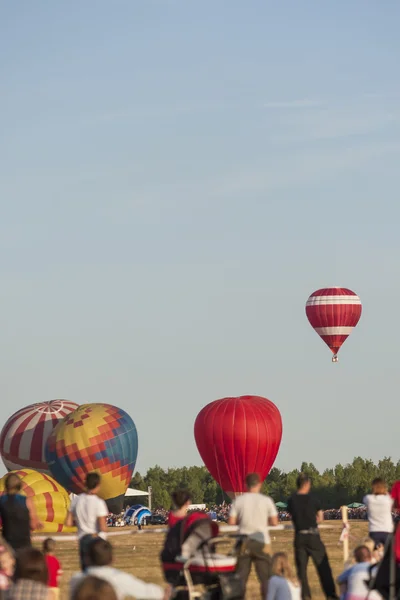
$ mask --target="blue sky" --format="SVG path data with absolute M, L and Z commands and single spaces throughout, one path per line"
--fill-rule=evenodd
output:
M 139 471 L 157 463 L 165 467 L 201 463 L 193 438 L 193 422 L 200 409 L 215 398 L 250 393 L 266 396 L 276 403 L 282 413 L 284 432 L 276 467 L 294 469 L 305 459 L 322 468 L 351 460 L 356 455 L 378 459 L 386 455 L 398 460 L 398 380 L 399 232 L 400 87 L 398 79 L 400 5 L 396 1 L 310 2 L 131 0 L 62 3 L 22 0 L 2 4 L 0 18 L 0 271 L 1 275 L 0 422 L 27 403 L 55 398 L 116 404 L 130 413 L 139 428 Z M 348 286 L 360 295 L 365 310 L 358 327 L 343 347 L 338 365 L 332 365 L 330 352 L 308 324 L 303 308 L 311 291 L 329 285 Z

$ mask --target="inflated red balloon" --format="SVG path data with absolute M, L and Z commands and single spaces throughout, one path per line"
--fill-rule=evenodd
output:
M 245 491 L 245 479 L 247 474 L 256 473 L 264 480 L 272 467 L 277 455 L 280 446 L 282 435 L 282 422 L 280 413 L 277 407 L 268 399 L 256 396 L 243 396 L 235 398 L 226 398 L 214 401 L 204 407 L 197 416 L 194 428 L 195 439 L 198 450 L 208 470 L 224 491 L 232 497 Z
M 332 351 L 333 355 L 332 361 L 337 362 L 337 354 L 340 348 L 357 324 L 361 316 L 362 311 L 362 307 L 360 299 L 354 292 L 346 288 L 335 287 L 333 288 L 325 288 L 315 291 L 308 299 L 306 305 L 306 314 L 310 324 Z

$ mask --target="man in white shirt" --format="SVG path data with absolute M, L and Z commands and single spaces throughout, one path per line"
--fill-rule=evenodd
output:
M 237 568 L 237 572 L 246 584 L 250 573 L 253 562 L 260 582 L 262 598 L 266 598 L 267 593 L 268 581 L 271 575 L 271 556 L 269 526 L 276 526 L 278 522 L 278 513 L 274 502 L 271 498 L 260 493 L 262 485 L 259 475 L 253 473 L 246 476 L 247 492 L 235 499 L 232 504 L 228 524 L 239 526 L 239 533 L 245 537 L 240 550 Z
M 88 547 L 88 565 L 85 573 L 78 573 L 72 576 L 70 583 L 70 595 L 72 598 L 75 589 L 82 579 L 88 575 L 97 577 L 110 583 L 113 587 L 116 593 L 118 600 L 122 600 L 127 597 L 133 597 L 139 600 L 162 600 L 169 597 L 169 588 L 165 592 L 160 586 L 153 584 L 144 582 L 139 579 L 112 566 L 112 547 L 110 543 L 100 538 L 92 539 Z
M 86 565 L 86 553 L 88 545 L 93 537 L 106 537 L 107 525 L 107 517 L 109 513 L 106 502 L 97 496 L 100 489 L 101 477 L 98 473 L 89 473 L 86 478 L 86 492 L 79 495 L 73 499 L 66 521 L 66 525 L 70 527 L 76 525 L 78 529 L 78 533 L 81 567 L 84 572 Z

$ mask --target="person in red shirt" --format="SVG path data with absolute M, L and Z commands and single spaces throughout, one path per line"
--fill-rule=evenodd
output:
M 394 500 L 394 504 L 393 506 L 396 510 L 399 515 L 400 511 L 400 479 L 393 484 L 391 492 L 391 496 Z M 394 553 L 395 551 L 396 562 L 400 565 L 400 523 L 396 528 L 395 532 Z
M 394 506 L 396 509 L 400 509 L 400 480 L 397 480 L 393 485 L 391 492 L 391 496 L 394 500 Z
M 50 588 L 52 596 L 52 600 L 58 600 L 59 596 L 59 580 L 62 573 L 61 565 L 57 558 L 54 555 L 56 544 L 54 540 L 48 537 L 43 543 L 43 553 L 44 553 L 48 571 L 48 587 Z
M 174 509 L 170 511 L 168 518 L 168 526 L 170 529 L 176 525 L 180 521 L 184 519 L 187 515 L 188 509 L 191 504 L 191 495 L 188 490 L 177 490 L 171 495 Z

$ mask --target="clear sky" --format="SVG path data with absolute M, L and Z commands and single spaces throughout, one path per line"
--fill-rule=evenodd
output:
M 55 398 L 116 404 L 131 414 L 139 431 L 139 472 L 157 463 L 164 467 L 201 464 L 194 442 L 193 424 L 198 411 L 207 403 L 222 396 L 252 393 L 269 397 L 281 410 L 285 430 L 276 466 L 290 470 L 309 460 L 322 469 L 356 456 L 399 459 L 398 347 L 400 288 L 399 272 L 400 50 L 398 0 L 319 1 L 109 0 L 57 2 L 50 0 L 21 0 L 0 3 L 0 272 L 1 278 L 0 423 L 24 404 Z M 329 285 L 348 286 L 360 295 L 365 309 L 358 327 L 342 348 L 339 364 L 331 364 L 331 353 L 308 324 L 303 307 L 311 291 Z

